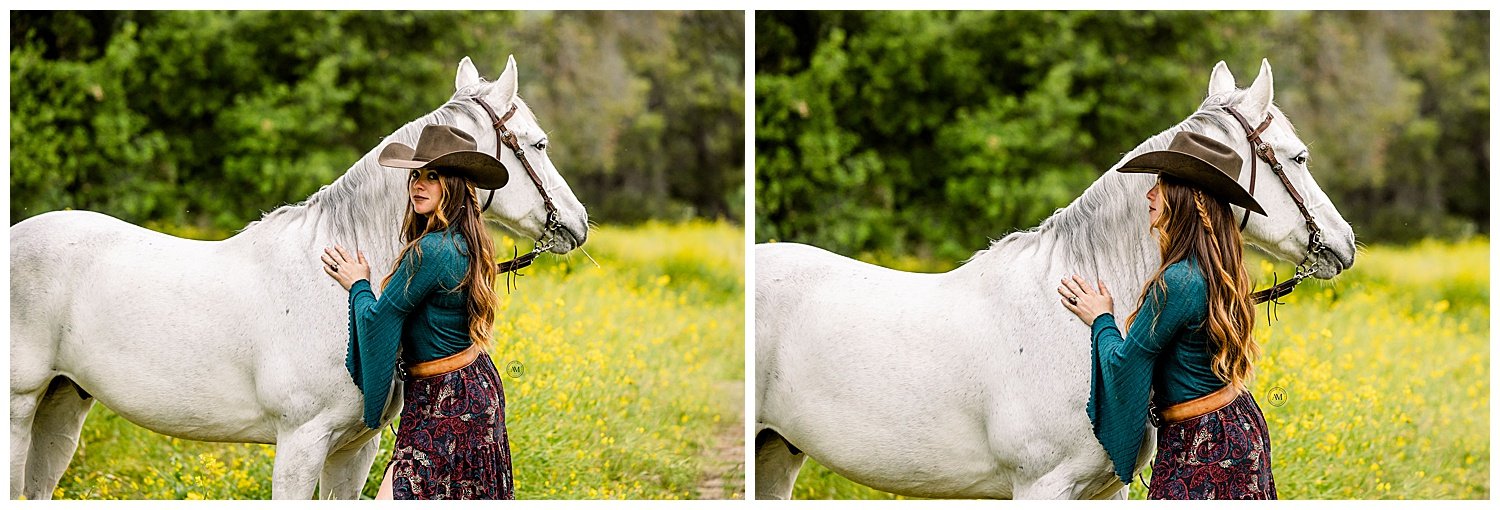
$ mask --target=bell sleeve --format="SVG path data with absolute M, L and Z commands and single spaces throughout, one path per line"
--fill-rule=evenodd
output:
M 1201 308 L 1206 301 L 1206 290 L 1201 276 L 1188 264 L 1170 266 L 1163 276 L 1165 287 L 1153 285 L 1146 295 L 1127 335 L 1123 337 L 1112 313 L 1100 314 L 1092 324 L 1092 365 L 1091 390 L 1087 411 L 1097 438 L 1113 462 L 1115 473 L 1125 483 L 1129 483 L 1145 436 L 1154 362 L 1158 354 L 1186 328 L 1191 326 L 1195 308 Z
M 350 335 L 346 363 L 349 374 L 364 395 L 363 424 L 372 429 L 378 428 L 382 412 L 388 403 L 394 382 L 397 356 L 406 319 L 416 306 L 439 288 L 443 273 L 452 269 L 452 252 L 435 240 L 438 236 L 430 236 L 422 239 L 422 256 L 409 251 L 395 270 L 381 296 L 376 297 L 368 280 L 358 280 L 350 287 L 349 304 Z

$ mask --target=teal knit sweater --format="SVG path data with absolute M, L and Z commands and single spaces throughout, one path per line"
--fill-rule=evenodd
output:
M 426 234 L 419 241 L 421 255 L 410 250 L 401 261 L 381 296 L 377 299 L 368 280 L 358 280 L 350 287 L 350 335 L 345 367 L 364 394 L 364 424 L 371 428 L 378 428 L 381 414 L 389 399 L 394 382 L 399 350 L 406 362 L 413 363 L 433 360 L 461 352 L 472 344 L 468 328 L 469 315 L 466 307 L 467 293 L 459 287 L 468 269 L 468 251 L 462 235 L 451 230 Z
M 1159 405 L 1171 405 L 1207 395 L 1226 386 L 1212 371 L 1212 358 L 1208 346 L 1209 337 L 1203 326 L 1207 316 L 1207 282 L 1196 261 L 1191 258 L 1169 265 L 1162 274 L 1165 289 L 1152 285 L 1127 335 L 1122 336 L 1111 313 L 1100 314 L 1092 323 L 1092 385 L 1087 410 L 1096 436 L 1114 463 L 1116 473 L 1123 482 L 1129 483 L 1145 436 L 1151 390 L 1155 389 Z

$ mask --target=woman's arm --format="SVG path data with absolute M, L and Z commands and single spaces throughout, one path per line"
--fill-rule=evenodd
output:
M 1094 341 L 1101 351 L 1121 360 L 1125 358 L 1152 359 L 1165 348 L 1167 344 L 1175 338 L 1180 330 L 1191 326 L 1197 310 L 1206 302 L 1206 288 L 1200 277 L 1188 272 L 1195 270 L 1185 265 L 1173 265 L 1162 274 L 1162 285 L 1152 285 L 1144 297 L 1134 322 L 1130 324 L 1129 335 L 1122 337 L 1112 314 L 1100 317 L 1106 321 L 1103 325 L 1096 319 L 1092 325 Z
M 425 237 L 421 242 L 423 250 L 421 258 L 411 251 L 402 259 L 381 296 L 377 299 L 367 278 L 351 283 L 349 299 L 351 337 L 346 363 L 351 376 L 365 395 L 364 423 L 371 428 L 378 428 L 380 415 L 388 401 L 396 367 L 401 336 L 406 318 L 420 303 L 441 287 L 441 283 L 454 270 L 453 251 Z
M 1145 434 L 1154 361 L 1163 349 L 1176 338 L 1182 328 L 1189 327 L 1195 305 L 1194 300 L 1203 301 L 1202 282 L 1183 277 L 1182 266 L 1172 266 L 1163 276 L 1164 286 L 1151 286 L 1126 336 L 1122 336 L 1112 313 L 1100 314 L 1091 323 L 1092 350 L 1091 391 L 1087 408 L 1096 436 L 1114 463 L 1117 476 L 1128 483 Z

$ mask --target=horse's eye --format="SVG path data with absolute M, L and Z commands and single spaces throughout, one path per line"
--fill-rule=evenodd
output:
M 1305 165 L 1308 160 L 1308 156 L 1304 153 L 1296 156 L 1293 159 L 1294 162 L 1300 165 Z
M 547 140 L 544 139 L 534 144 L 535 148 L 540 151 L 545 151 L 547 147 Z

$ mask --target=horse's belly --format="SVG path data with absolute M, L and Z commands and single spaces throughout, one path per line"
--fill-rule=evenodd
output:
M 101 292 L 78 301 L 78 307 L 96 311 L 93 321 L 74 323 L 77 332 L 59 346 L 58 363 L 104 404 L 136 424 L 157 432 L 187 439 L 274 443 L 279 423 L 300 418 L 287 412 L 293 395 L 350 381 L 343 371 L 344 317 L 337 309 L 341 303 L 330 300 L 328 307 L 302 307 L 294 312 L 289 307 L 267 303 L 230 278 L 216 289 L 200 289 L 195 298 L 159 299 L 173 292 L 158 292 L 153 299 L 130 300 L 121 293 Z M 358 393 L 346 396 L 351 410 L 358 407 Z M 309 371 L 311 367 L 337 367 L 338 372 L 323 370 Z
M 777 424 L 777 429 L 788 441 L 840 475 L 867 486 L 894 493 L 916 497 L 973 498 L 1004 498 L 1010 495 L 1011 479 L 996 474 L 1005 472 L 1009 466 L 999 465 L 989 446 L 981 421 L 949 409 L 897 408 L 893 406 L 880 409 L 862 409 L 846 405 L 832 405 L 791 417 Z
M 924 315 L 932 312 L 921 302 L 925 293 L 911 289 L 901 292 L 878 288 L 844 289 L 825 287 L 808 291 L 800 317 L 791 317 L 786 327 L 771 327 L 760 340 L 774 343 L 772 375 L 767 377 L 758 413 L 792 443 L 845 477 L 875 488 L 910 496 L 977 497 L 1005 497 L 1010 495 L 1011 479 L 996 474 L 1009 471 L 1004 459 L 995 456 L 990 444 L 984 414 L 991 396 L 981 374 L 990 366 L 982 352 L 973 351 L 974 339 L 944 334 L 938 339 L 932 322 L 906 320 L 905 314 Z M 877 296 L 885 299 L 851 301 L 850 296 Z
M 86 376 L 77 376 L 101 403 L 134 424 L 158 433 L 191 440 L 229 442 L 276 443 L 276 424 L 259 403 L 243 396 L 256 394 L 254 389 L 243 383 L 248 380 L 236 374 L 202 374 L 195 371 L 190 372 L 215 383 L 211 389 L 195 379 L 149 371 L 127 374 L 107 369 L 90 371 Z M 236 392 L 236 386 L 244 389 Z
M 844 361 L 837 364 L 820 364 L 804 358 L 802 366 L 785 374 L 788 384 L 772 390 L 762 404 L 762 413 L 787 440 L 845 477 L 882 490 L 919 497 L 1005 497 L 1010 493 L 1010 478 L 996 476 L 1010 469 L 1004 459 L 996 456 L 989 437 L 984 413 L 990 396 L 979 390 L 962 370 L 950 370 L 917 353 L 897 351 L 879 354 L 840 348 L 838 357 L 818 357 L 823 361 Z
M 173 304 L 151 299 L 117 301 L 123 297 L 102 291 L 93 298 L 79 299 L 79 309 L 93 311 L 92 320 L 73 322 L 74 332 L 58 346 L 58 367 L 106 406 L 136 424 L 157 432 L 187 439 L 248 442 L 274 442 L 274 424 L 266 417 L 266 406 L 259 400 L 254 362 L 259 354 L 254 336 L 240 329 L 239 315 L 199 302 L 196 310 L 170 310 Z
M 1087 336 L 1070 343 L 1067 339 L 1035 338 L 1017 342 L 1018 333 L 996 338 L 977 336 L 973 331 L 1009 331 L 1016 326 L 1000 327 L 992 316 L 954 307 L 934 311 L 912 301 L 878 304 L 818 299 L 813 291 L 806 303 L 822 305 L 790 326 L 765 332 L 775 336 L 774 377 L 768 378 L 758 415 L 792 443 L 845 477 L 874 488 L 909 496 L 956 498 L 1010 498 L 1015 490 L 1065 465 L 1097 464 L 1107 479 L 1107 459 L 1096 443 L 1084 410 L 1087 394 Z M 875 314 L 864 314 L 856 309 L 874 309 Z M 900 310 L 909 310 L 914 316 L 905 318 Z M 922 293 L 906 294 L 921 301 Z

